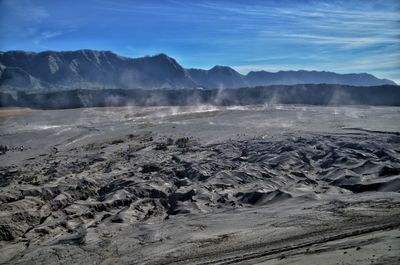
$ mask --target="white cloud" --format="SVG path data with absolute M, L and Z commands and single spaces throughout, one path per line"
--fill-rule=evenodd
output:
M 41 32 L 38 36 L 33 39 L 33 43 L 37 45 L 41 44 L 42 42 L 42 41 L 46 40 L 59 36 L 63 34 L 61 31 L 43 31 L 45 32 Z
M 3 40 L 3 45 L 10 40 L 31 40 L 35 38 L 34 42 L 40 42 L 41 38 L 46 37 L 46 34 L 40 37 L 39 29 L 41 24 L 49 17 L 49 13 L 43 8 L 29 0 L 2 0 L 0 3 L 0 36 Z
M 304 42 L 312 44 L 326 44 L 341 45 L 348 48 L 353 48 L 365 46 L 369 46 L 379 44 L 395 44 L 399 43 L 400 39 L 396 36 L 364 36 L 366 37 L 358 36 L 349 37 L 345 36 L 328 36 L 324 35 L 300 34 L 283 34 L 276 37 L 270 35 L 269 38 L 284 39 L 289 40 L 295 42 Z

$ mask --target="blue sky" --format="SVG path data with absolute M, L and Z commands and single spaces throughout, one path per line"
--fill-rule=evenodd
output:
M 251 70 L 262 70 L 273 71 L 293 69 L 324 70 L 343 73 L 356 72 L 368 72 L 382 78 L 388 78 L 400 83 L 400 0 L 372 1 L 365 0 L 327 1 L 298 0 L 264 1 L 240 0 L 235 1 L 143 0 L 123 1 L 109 0 L 0 0 L 0 50 L 27 50 L 31 51 L 54 50 L 75 50 L 84 48 L 114 51 L 122 56 L 139 57 L 163 52 L 175 58 L 185 67 L 210 68 L 216 64 L 232 66 L 241 73 L 246 73 Z

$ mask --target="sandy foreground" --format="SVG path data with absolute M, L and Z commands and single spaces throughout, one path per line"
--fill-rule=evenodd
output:
M 335 107 L 274 105 L 270 106 L 225 107 L 199 106 L 195 107 L 105 108 L 59 110 L 0 110 L 0 144 L 8 146 L 9 152 L 0 156 L 0 264 L 395 264 L 400 263 L 400 107 Z

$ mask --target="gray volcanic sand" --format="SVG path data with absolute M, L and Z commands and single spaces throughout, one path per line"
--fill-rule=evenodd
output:
M 0 144 L 8 146 L 10 150 L 0 157 L 0 263 L 9 264 L 318 264 L 394 264 L 400 262 L 400 107 L 336 107 L 273 105 L 244 107 L 199 107 L 104 108 L 61 110 L 0 110 Z

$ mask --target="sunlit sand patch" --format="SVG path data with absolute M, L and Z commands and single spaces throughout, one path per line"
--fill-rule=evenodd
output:
M 36 130 L 43 130 L 56 129 L 64 126 L 61 125 L 37 125 L 29 127 L 29 129 Z
M 6 118 L 12 116 L 22 115 L 29 112 L 33 111 L 32 109 L 28 108 L 0 108 L 0 118 Z
M 66 132 L 71 130 L 73 128 L 69 127 L 66 127 L 68 128 L 65 128 L 56 132 L 54 135 L 60 135 Z
M 89 134 L 85 135 L 76 139 L 74 139 L 71 141 L 65 144 L 65 147 L 69 146 L 85 139 L 93 136 L 97 135 L 99 134 Z

